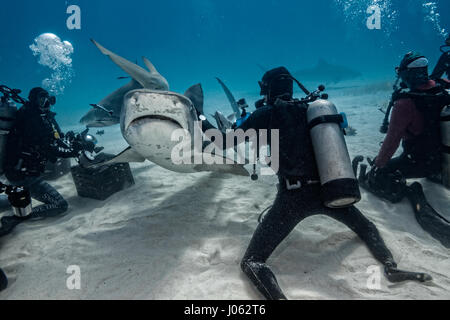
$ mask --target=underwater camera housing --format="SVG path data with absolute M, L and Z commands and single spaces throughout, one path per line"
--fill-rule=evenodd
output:
M 0 99 L 0 174 L 4 173 L 3 172 L 3 167 L 4 159 L 6 154 L 5 152 L 7 137 L 14 124 L 16 118 L 17 108 L 16 103 L 25 104 L 26 100 L 20 97 L 21 90 L 15 89 L 11 89 L 8 87 L 0 84 L 0 92 L 2 95 Z

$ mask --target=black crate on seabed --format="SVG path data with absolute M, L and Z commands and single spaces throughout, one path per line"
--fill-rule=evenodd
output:
M 72 167 L 71 170 L 74 182 L 79 196 L 81 197 L 99 200 L 105 200 L 114 194 L 130 187 L 135 184 L 130 167 L 129 163 L 122 163 L 120 164 L 109 165 L 96 168 L 86 168 L 79 166 Z

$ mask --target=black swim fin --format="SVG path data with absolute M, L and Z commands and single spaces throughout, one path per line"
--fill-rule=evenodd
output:
M 6 289 L 8 285 L 8 280 L 5 274 L 1 268 L 0 270 L 0 291 L 2 291 Z
M 247 260 L 241 263 L 241 267 L 243 271 L 249 278 L 261 294 L 268 300 L 287 300 L 286 296 L 285 296 L 280 287 L 274 274 L 266 264 Z
M 425 273 L 421 273 L 399 270 L 396 266 L 388 265 L 386 266 L 385 267 L 385 273 L 388 280 L 389 281 L 393 283 L 397 283 L 407 281 L 411 281 L 426 282 L 431 281 L 433 280 L 431 276 Z
M 408 188 L 407 196 L 413 207 L 417 221 L 423 229 L 436 239 L 440 241 L 446 248 L 450 248 L 450 221 L 444 217 L 435 210 L 428 202 L 423 191 L 423 188 L 421 184 L 416 182 L 409 187 Z
M 16 217 L 17 216 L 5 216 L 1 218 L 0 223 L 1 221 L 0 232 L 0 238 L 9 234 L 13 231 L 15 227 L 28 219 Z

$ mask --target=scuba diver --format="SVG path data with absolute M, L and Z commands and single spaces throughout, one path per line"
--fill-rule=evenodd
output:
M 442 147 L 440 129 L 440 118 L 443 108 L 450 103 L 449 96 L 446 90 L 449 84 L 444 80 L 438 82 L 430 79 L 428 75 L 428 61 L 425 56 L 412 52 L 406 54 L 397 70 L 398 75 L 402 82 L 401 88 L 394 93 L 392 100 L 393 105 L 391 118 L 389 123 L 389 110 L 386 115 L 385 121 L 388 125 L 387 136 L 368 176 L 371 190 L 385 199 L 395 203 L 401 201 L 405 195 L 403 191 L 404 179 L 435 177 L 441 174 Z M 399 157 L 392 159 L 402 141 L 403 152 Z
M 238 101 L 237 102 L 238 107 L 242 110 L 242 112 L 239 119 L 238 118 L 232 128 L 234 129 L 238 127 L 250 117 L 251 113 L 250 114 L 247 110 L 249 107 L 247 103 L 245 98 L 243 98 Z
M 413 52 L 406 54 L 397 70 L 398 80 L 403 82 L 393 95 L 390 107 L 387 112 L 381 132 L 388 134 L 375 161 L 368 159 L 369 163 L 373 168 L 366 174 L 367 166 L 362 167 L 360 177 L 360 185 L 370 192 L 393 203 L 398 203 L 407 196 L 413 206 L 417 220 L 424 230 L 440 241 L 445 247 L 450 247 L 450 222 L 444 217 L 438 213 L 428 204 L 424 195 L 422 186 L 417 182 L 408 187 L 406 179 L 419 178 L 427 178 L 436 183 L 445 183 L 449 180 L 447 176 L 450 171 L 444 168 L 450 165 L 443 162 L 447 148 L 443 144 L 447 145 L 441 136 L 441 126 L 448 122 L 442 115 L 445 109 L 450 103 L 450 96 L 448 92 L 449 82 L 443 79 L 437 81 L 429 79 L 428 72 L 428 60 L 423 55 Z M 402 141 L 403 153 L 398 157 L 392 158 Z M 357 157 L 354 163 L 363 161 L 364 157 Z M 391 110 L 392 114 L 389 122 Z
M 13 186 L 23 186 L 29 190 L 32 198 L 44 203 L 33 209 L 29 215 L 23 217 L 11 216 L 6 216 L 1 219 L 0 236 L 10 233 L 12 229 L 24 220 L 58 216 L 68 210 L 68 203 L 53 187 L 43 180 L 41 176 L 44 172 L 48 162 L 55 162 L 60 158 L 77 158 L 82 151 L 95 149 L 95 143 L 78 139 L 68 139 L 73 133 L 67 135 L 66 140 L 55 118 L 56 114 L 50 111 L 51 107 L 56 104 L 56 98 L 49 95 L 47 91 L 39 87 L 31 90 L 29 94 L 28 101 L 24 101 L 24 105 L 17 111 L 15 122 L 7 138 L 5 151 L 6 155 L 3 168 L 6 177 Z
M 353 204 L 361 199 L 356 179 L 341 179 L 322 186 L 318 165 L 315 154 L 312 136 L 313 130 L 319 130 L 319 139 L 321 134 L 320 124 L 330 123 L 336 127 L 336 134 L 341 136 L 335 138 L 345 143 L 342 131 L 336 124 L 342 122 L 342 117 L 335 115 L 318 115 L 309 120 L 310 108 L 313 112 L 334 106 L 326 100 L 317 100 L 321 97 L 325 99 L 325 95 L 320 96 L 319 92 L 324 90 L 323 86 L 312 94 L 292 76 L 286 68 L 280 67 L 267 72 L 260 83 L 261 93 L 264 98 L 264 106 L 259 107 L 238 129 L 246 130 L 279 129 L 279 147 L 280 153 L 278 177 L 279 185 L 277 197 L 271 209 L 265 216 L 255 232 L 241 264 L 242 269 L 263 296 L 270 300 L 284 300 L 286 297 L 279 286 L 275 276 L 267 264 L 267 261 L 278 246 L 294 229 L 305 218 L 315 215 L 326 215 L 346 225 L 358 235 L 378 261 L 384 265 L 387 278 L 392 282 L 411 280 L 423 282 L 431 280 L 429 275 L 398 270 L 392 254 L 386 246 L 375 225 L 366 218 Z M 293 98 L 293 86 L 294 80 L 310 99 L 299 100 Z M 213 126 L 205 119 L 202 127 L 206 135 Z M 318 109 L 308 102 L 318 101 Z M 334 162 L 339 155 L 330 153 L 331 157 Z M 338 196 L 342 197 L 334 203 L 330 200 Z M 350 159 L 345 146 L 347 161 L 350 166 Z M 274 141 L 269 141 L 270 148 Z
M 437 79 L 435 80 L 442 78 L 444 74 L 447 74 L 447 77 L 450 77 L 450 50 L 446 51 L 443 50 L 450 48 L 450 35 L 446 40 L 446 44 L 442 46 L 441 45 L 440 51 L 441 49 L 442 54 L 431 76 L 431 79 Z

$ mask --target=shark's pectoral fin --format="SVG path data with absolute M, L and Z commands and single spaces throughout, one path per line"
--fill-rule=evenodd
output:
M 139 163 L 144 162 L 147 160 L 135 151 L 130 147 L 112 159 L 101 164 L 104 165 L 108 165 L 120 163 Z

